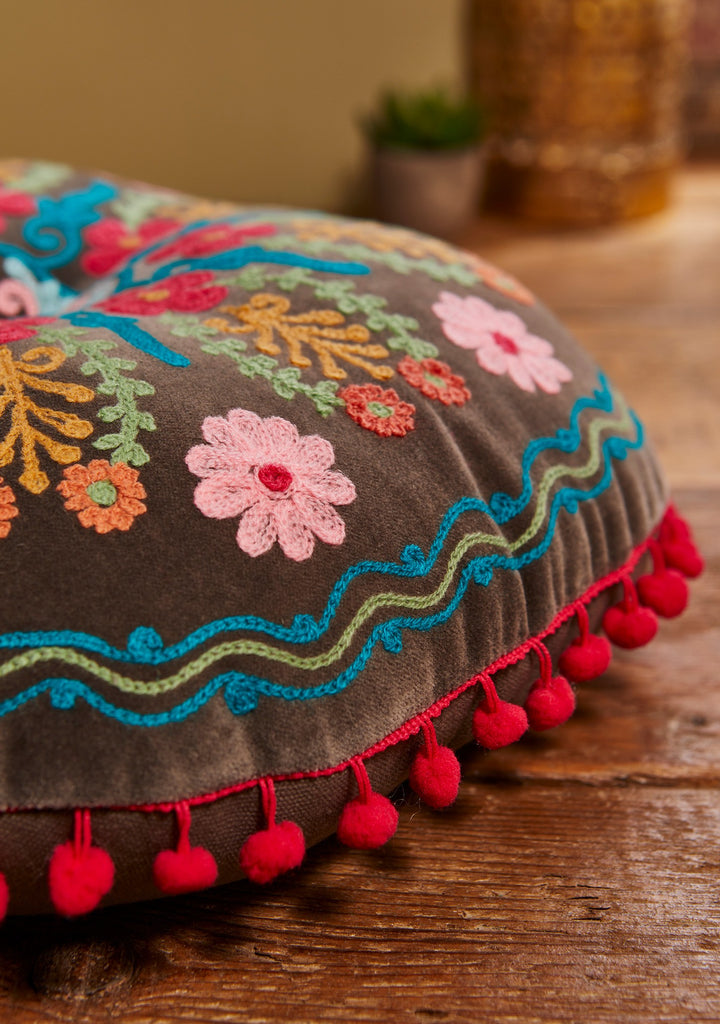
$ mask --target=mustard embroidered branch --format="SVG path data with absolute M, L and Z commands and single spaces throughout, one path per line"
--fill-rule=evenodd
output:
M 233 314 L 244 326 L 234 327 L 219 318 L 206 321 L 206 325 L 231 334 L 255 334 L 254 344 L 257 350 L 265 355 L 276 356 L 282 352 L 276 338 L 280 338 L 287 348 L 290 361 L 293 366 L 303 368 L 312 367 L 313 361 L 306 353 L 309 348 L 317 356 L 324 376 L 334 380 L 344 380 L 348 373 L 338 364 L 338 360 L 361 368 L 376 380 L 388 380 L 394 373 L 391 367 L 370 362 L 387 357 L 388 351 L 382 345 L 366 344 L 371 334 L 367 328 L 358 324 L 345 325 L 345 315 L 336 309 L 319 309 L 297 314 L 290 314 L 290 301 L 284 297 L 266 293 L 260 293 L 253 296 L 249 302 L 240 306 L 221 307 L 221 311 Z
M 0 418 L 10 409 L 10 426 L 0 445 L 0 467 L 10 464 L 14 460 L 18 441 L 24 469 L 18 480 L 30 493 L 39 494 L 49 486 L 49 478 L 40 466 L 37 449 L 43 447 L 52 460 L 62 465 L 68 465 L 81 459 L 80 447 L 59 442 L 33 425 L 31 419 L 36 419 L 68 438 L 85 439 L 93 430 L 92 424 L 74 414 L 38 405 L 26 392 L 37 391 L 60 396 L 69 402 L 77 403 L 90 401 L 94 396 L 93 391 L 83 386 L 41 377 L 59 368 L 66 359 L 65 353 L 58 349 L 46 346 L 38 346 L 26 352 L 22 359 L 15 361 L 8 347 L 0 348 Z
M 283 291 L 291 292 L 302 286 L 309 286 L 318 300 L 333 302 L 344 316 L 359 315 L 364 316 L 366 328 L 373 332 L 386 332 L 384 343 L 390 351 L 404 351 L 418 361 L 439 356 L 436 345 L 414 336 L 420 325 L 414 318 L 387 311 L 387 300 L 381 296 L 365 293 L 357 294 L 353 280 L 340 281 L 316 276 L 304 267 L 294 267 L 289 270 L 270 270 L 257 265 L 247 267 L 238 274 L 222 278 L 225 285 L 239 285 L 250 292 L 259 291 L 272 281 Z

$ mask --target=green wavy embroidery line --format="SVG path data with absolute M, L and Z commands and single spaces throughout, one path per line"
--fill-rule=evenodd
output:
M 152 414 L 138 409 L 137 398 L 153 396 L 156 389 L 148 382 L 127 376 L 138 365 L 134 361 L 108 355 L 117 346 L 115 342 L 105 339 L 83 339 L 83 331 L 73 328 L 45 329 L 39 332 L 38 341 L 52 340 L 60 344 L 68 357 L 85 356 L 85 361 L 80 367 L 81 373 L 88 377 L 99 374 L 102 379 L 96 390 L 97 394 L 116 399 L 115 403 L 99 407 L 97 418 L 104 423 L 118 423 L 118 432 L 101 435 L 92 443 L 97 450 L 113 452 L 110 458 L 111 463 L 122 462 L 138 468 L 149 461 L 150 456 L 137 439 L 140 431 L 156 431 L 156 423 Z
M 272 270 L 260 265 L 252 265 L 242 270 L 239 274 L 221 278 L 225 285 L 237 285 L 251 292 L 260 291 L 270 282 L 275 283 L 283 291 L 291 292 L 301 286 L 309 286 L 318 300 L 334 302 L 339 311 L 346 315 L 360 315 L 371 332 L 388 332 L 383 344 L 393 351 L 404 351 L 417 360 L 436 357 L 439 351 L 435 345 L 415 336 L 412 332 L 417 331 L 420 325 L 414 318 L 387 312 L 387 300 L 381 296 L 368 293 L 357 294 L 354 281 L 327 280 L 317 277 L 304 267 L 296 267 L 289 270 Z
M 292 233 L 275 235 L 262 241 L 265 248 L 295 248 L 313 255 L 329 250 L 344 258 L 366 262 L 374 262 L 382 264 L 397 273 L 405 275 L 415 272 L 421 272 L 437 282 L 446 282 L 451 281 L 466 287 L 470 287 L 478 283 L 478 275 L 462 263 L 442 263 L 430 257 L 414 258 L 399 251 L 382 252 L 358 243 L 339 243 L 324 239 L 302 240 Z
M 598 469 L 602 460 L 600 438 L 604 430 L 613 428 L 618 432 L 626 432 L 633 424 L 632 415 L 623 403 L 620 417 L 600 417 L 593 420 L 588 431 L 589 459 L 583 466 L 574 467 L 563 464 L 552 467 L 542 476 L 536 509 L 531 523 L 516 541 L 509 543 L 502 537 L 482 532 L 468 534 L 460 540 L 451 554 L 443 579 L 430 595 L 412 596 L 389 592 L 375 595 L 364 602 L 333 647 L 321 655 L 304 658 L 258 641 L 231 641 L 216 646 L 165 679 L 143 682 L 119 675 L 81 654 L 59 647 L 40 648 L 17 656 L 0 667 L 0 679 L 19 669 L 31 667 L 44 661 L 57 660 L 84 670 L 124 693 L 147 696 L 158 696 L 175 690 L 198 674 L 229 655 L 259 657 L 305 671 L 326 667 L 339 659 L 348 648 L 357 632 L 372 615 L 381 608 L 395 607 L 416 610 L 426 610 L 440 603 L 448 592 L 462 559 L 473 547 L 484 545 L 501 548 L 510 554 L 519 550 L 539 532 L 546 515 L 549 495 L 554 483 L 562 477 L 577 480 L 590 478 Z

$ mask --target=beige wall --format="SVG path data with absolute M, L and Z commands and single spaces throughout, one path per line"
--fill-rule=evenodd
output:
M 458 79 L 460 0 L 121 0 L 0 0 L 2 53 L 0 77 L 4 155 L 36 157 L 92 166 L 202 194 L 238 200 L 269 201 L 329 209 L 353 208 L 364 149 L 355 122 L 385 84 L 418 85 Z

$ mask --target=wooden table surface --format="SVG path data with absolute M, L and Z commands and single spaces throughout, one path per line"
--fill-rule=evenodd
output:
M 645 222 L 578 234 L 557 234 L 484 221 L 475 227 L 467 243 L 523 280 L 555 310 L 627 394 L 654 439 L 682 512 L 689 518 L 708 563 L 705 575 L 692 584 L 691 607 L 680 620 L 662 623 L 658 637 L 647 649 L 615 656 L 610 673 L 580 691 L 578 713 L 565 727 L 494 754 L 465 751 L 460 799 L 442 815 L 421 807 L 410 791 L 403 792 L 400 829 L 387 849 L 373 854 L 343 850 L 333 839 L 310 851 L 303 871 L 260 892 L 244 882 L 196 896 L 109 910 L 76 924 L 44 919 L 8 920 L 0 933 L 0 1021 L 251 1022 L 499 1022 L 503 1024 L 720 1022 L 720 330 L 720 168 L 694 167 L 680 176 L 674 208 Z

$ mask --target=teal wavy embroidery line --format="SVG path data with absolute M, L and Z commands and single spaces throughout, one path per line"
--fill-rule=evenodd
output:
M 175 690 L 228 657 L 251 656 L 276 662 L 301 671 L 314 671 L 332 666 L 348 649 L 367 622 L 381 610 L 389 613 L 394 609 L 412 610 L 417 616 L 441 605 L 448 594 L 464 558 L 474 549 L 500 548 L 506 554 L 515 554 L 537 537 L 546 521 L 550 491 L 557 480 L 567 476 L 574 481 L 585 480 L 595 475 L 602 461 L 600 434 L 612 430 L 616 436 L 626 434 L 633 424 L 629 411 L 624 405 L 622 414 L 614 418 L 595 417 L 589 428 L 589 459 L 579 467 L 556 462 L 543 473 L 532 521 L 513 541 L 497 533 L 469 532 L 459 539 L 450 553 L 442 579 L 429 593 L 412 595 L 393 592 L 376 593 L 365 600 L 345 626 L 341 635 L 332 646 L 321 653 L 305 656 L 255 640 L 239 639 L 218 643 L 171 675 L 147 681 L 133 679 L 96 662 L 72 649 L 53 647 L 41 647 L 16 655 L 0 666 L 0 678 L 49 660 L 64 662 L 127 694 L 142 696 L 158 696 Z
M 516 499 L 498 491 L 486 502 L 481 499 L 466 497 L 455 503 L 444 516 L 427 555 L 416 545 L 409 545 L 402 551 L 400 563 L 365 561 L 350 567 L 333 586 L 323 613 L 317 621 L 303 612 L 296 615 L 290 627 L 255 616 L 239 616 L 216 620 L 201 627 L 176 644 L 165 647 L 159 634 L 152 627 L 139 627 L 130 635 L 126 651 L 109 644 L 100 637 L 73 631 L 17 632 L 0 635 L 0 648 L 31 648 L 44 646 L 75 647 L 124 663 L 158 665 L 182 657 L 221 633 L 244 631 L 261 633 L 291 644 L 305 644 L 320 639 L 330 626 L 344 596 L 354 579 L 369 574 L 410 578 L 422 577 L 432 570 L 456 521 L 467 512 L 485 513 L 499 525 L 505 524 L 525 509 L 532 497 L 533 485 L 530 474 L 536 458 L 545 450 L 556 450 L 569 454 L 577 451 L 583 442 L 579 423 L 582 413 L 587 410 L 613 411 L 613 397 L 609 382 L 603 373 L 598 376 L 599 386 L 591 396 L 582 396 L 573 404 L 567 428 L 560 428 L 555 434 L 531 441 L 525 450 L 521 464 L 522 488 Z
M 624 459 L 630 449 L 639 448 L 643 442 L 642 426 L 635 416 L 631 414 L 636 430 L 636 439 L 610 437 L 602 445 L 606 466 L 602 477 L 589 492 L 578 488 L 563 488 L 554 497 L 544 538 L 537 546 L 516 557 L 493 554 L 472 559 L 463 570 L 454 596 L 445 608 L 431 616 L 393 618 L 375 626 L 356 658 L 343 672 L 319 686 L 301 688 L 284 686 L 267 679 L 236 672 L 226 672 L 211 679 L 197 693 L 168 711 L 159 713 L 143 714 L 111 704 L 80 680 L 61 677 L 48 678 L 0 704 L 0 718 L 49 691 L 52 706 L 61 709 L 71 709 L 79 697 L 100 713 L 127 725 L 157 727 L 185 720 L 200 709 L 222 688 L 228 709 L 235 715 L 248 713 L 255 707 L 260 696 L 292 701 L 315 699 L 335 694 L 345 689 L 365 667 L 378 643 L 389 653 L 401 653 L 403 644 L 402 631 L 426 632 L 449 620 L 457 608 L 471 582 L 481 586 L 489 585 L 496 569 L 517 571 L 543 556 L 552 542 L 559 513 L 563 507 L 571 514 L 576 514 L 580 504 L 595 498 L 610 485 L 613 477 L 611 459 Z

